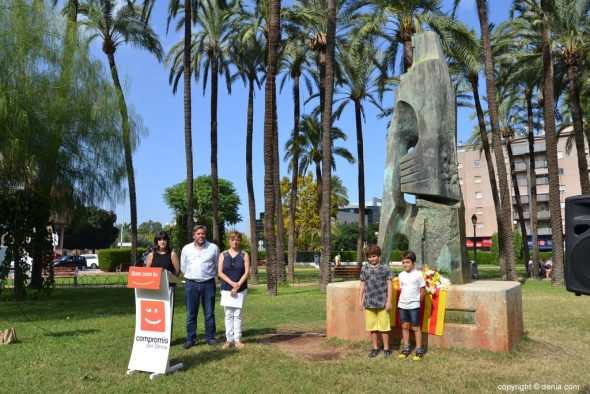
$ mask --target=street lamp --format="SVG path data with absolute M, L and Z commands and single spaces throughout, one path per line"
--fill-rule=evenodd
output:
M 473 243 L 474 257 L 474 261 L 472 265 L 472 279 L 478 279 L 477 262 L 477 256 L 476 235 L 476 230 L 477 218 L 476 214 L 472 214 L 471 221 L 473 225 Z

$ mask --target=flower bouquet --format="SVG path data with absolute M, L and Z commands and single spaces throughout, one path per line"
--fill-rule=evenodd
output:
M 438 271 L 430 269 L 429 265 L 425 265 L 422 270 L 425 282 L 425 288 L 427 292 L 431 294 L 435 294 L 436 289 L 447 290 L 451 283 L 449 279 L 441 275 Z

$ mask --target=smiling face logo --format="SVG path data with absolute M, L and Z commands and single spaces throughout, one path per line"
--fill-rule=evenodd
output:
M 164 332 L 165 330 L 165 303 L 162 301 L 145 301 L 141 300 L 141 329 L 145 331 Z

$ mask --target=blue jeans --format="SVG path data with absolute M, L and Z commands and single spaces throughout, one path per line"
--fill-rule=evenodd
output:
M 399 318 L 399 319 L 401 323 L 406 322 L 410 322 L 412 326 L 416 327 L 420 325 L 419 323 L 420 317 L 420 308 L 412 309 L 408 309 L 398 308 Z
M 187 331 L 186 340 L 196 342 L 197 338 L 196 333 L 197 321 L 197 317 L 199 309 L 199 304 L 202 304 L 205 320 L 205 336 L 207 341 L 215 338 L 216 329 L 214 312 L 216 287 L 214 278 L 204 282 L 197 282 L 186 279 L 185 286 L 185 303 L 187 308 L 186 331 Z

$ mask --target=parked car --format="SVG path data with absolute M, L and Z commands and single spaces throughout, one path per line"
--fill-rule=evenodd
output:
M 5 246 L 0 246 L 0 263 L 4 262 L 7 247 Z M 26 262 L 28 266 L 27 271 L 27 272 L 31 270 L 33 261 L 31 257 L 27 256 L 26 258 Z M 10 270 L 14 270 L 14 261 L 11 261 L 10 266 Z
M 86 258 L 82 256 L 63 256 L 58 259 L 53 261 L 53 268 L 60 267 L 76 267 L 80 270 L 86 269 L 87 265 Z
M 97 255 L 95 254 L 84 254 L 80 255 L 86 259 L 86 267 L 88 268 L 95 269 L 99 268 L 99 260 Z

